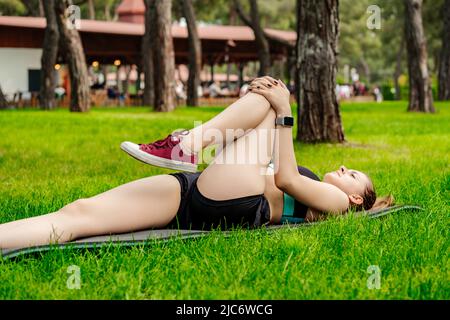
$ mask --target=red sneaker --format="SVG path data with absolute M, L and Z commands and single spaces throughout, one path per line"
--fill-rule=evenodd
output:
M 188 155 L 184 153 L 179 144 L 181 141 L 178 136 L 187 134 L 188 130 L 180 131 L 168 135 L 165 139 L 158 140 L 152 143 L 146 144 L 136 144 L 128 141 L 121 144 L 121 149 L 136 159 L 148 164 L 160 167 L 190 172 L 197 172 L 197 164 L 198 160 L 196 154 Z

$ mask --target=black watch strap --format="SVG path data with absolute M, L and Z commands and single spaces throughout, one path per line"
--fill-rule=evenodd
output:
M 280 125 L 288 127 L 292 127 L 294 124 L 294 118 L 290 116 L 278 116 L 275 121 L 275 125 Z

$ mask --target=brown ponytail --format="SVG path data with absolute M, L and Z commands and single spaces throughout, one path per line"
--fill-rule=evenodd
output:
M 395 201 L 394 197 L 390 194 L 389 195 L 381 197 L 377 197 L 375 202 L 371 208 L 370 209 L 370 210 L 374 210 L 381 209 L 392 206 L 395 202 Z
M 365 211 L 381 209 L 391 206 L 395 203 L 394 197 L 390 194 L 386 196 L 381 197 L 377 197 L 376 192 L 374 188 L 372 182 L 371 185 L 367 187 L 363 195 L 362 196 L 363 200 L 362 204 L 358 205 L 351 205 L 356 211 L 360 211 L 365 210 Z

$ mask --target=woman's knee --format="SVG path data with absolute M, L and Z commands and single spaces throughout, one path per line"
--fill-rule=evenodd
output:
M 74 201 L 61 208 L 59 211 L 59 213 L 70 216 L 85 216 L 89 212 L 89 208 L 92 207 L 91 200 L 87 198 L 81 198 L 79 199 Z
M 263 95 L 252 92 L 248 92 L 245 96 L 240 99 L 247 98 L 254 99 L 254 100 L 263 105 L 267 107 L 271 107 L 271 105 L 268 99 L 265 97 Z
M 276 111 L 272 108 L 271 107 L 263 121 L 255 128 L 257 130 L 263 128 L 273 128 L 275 127 Z
M 87 198 L 81 198 L 65 206 L 58 211 L 58 213 L 64 225 L 64 229 L 71 234 L 73 239 L 92 234 L 92 229 L 97 223 L 95 217 L 95 205 L 94 200 Z

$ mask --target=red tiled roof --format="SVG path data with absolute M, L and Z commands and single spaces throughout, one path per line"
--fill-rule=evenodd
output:
M 139 36 L 144 35 L 144 25 L 135 23 L 90 20 L 82 19 L 80 31 L 85 32 L 112 34 L 130 35 Z M 249 27 L 243 26 L 204 25 L 198 27 L 199 35 L 201 39 L 210 40 L 226 40 L 230 39 L 238 41 L 251 41 L 255 40 L 253 31 Z M 44 29 L 46 24 L 45 18 L 34 17 L 0 16 L 0 26 L 6 26 L 27 28 Z M 288 41 L 296 42 L 296 32 L 290 31 L 278 30 L 266 28 L 267 33 L 280 37 Z M 172 34 L 174 38 L 187 38 L 187 28 L 174 24 L 172 27 Z
M 102 21 L 82 19 L 80 25 L 80 31 L 85 32 L 117 34 L 123 34 L 141 36 L 144 32 L 144 26 L 139 24 L 131 23 Z M 35 17 L 2 16 L 0 17 L 0 26 L 22 27 L 27 28 L 44 29 L 46 25 L 46 22 L 45 18 Z

